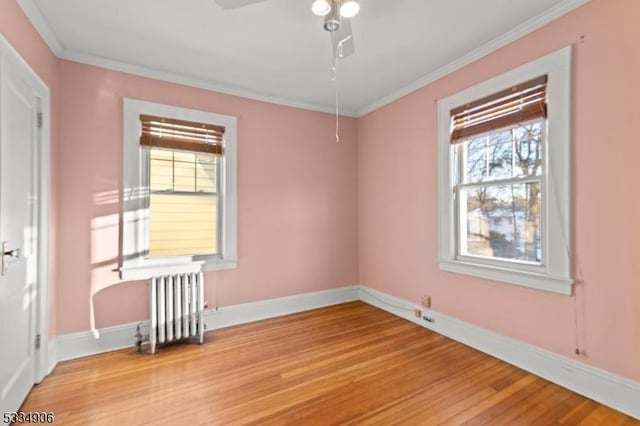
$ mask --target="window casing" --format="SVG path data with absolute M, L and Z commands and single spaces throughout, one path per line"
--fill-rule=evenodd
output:
M 157 275 L 206 270 L 228 269 L 237 267 L 236 122 L 235 117 L 129 99 L 124 99 L 123 163 L 123 214 L 121 279 L 142 279 Z M 208 151 L 194 152 L 199 149 L 176 139 L 166 147 L 162 138 L 155 138 L 147 131 L 149 120 L 161 117 L 169 120 L 199 123 L 221 131 L 214 136 L 216 143 L 206 145 Z M 185 240 L 185 235 L 193 235 L 193 241 Z M 184 214 L 183 220 L 178 219 Z
M 440 209 L 439 264 L 442 270 L 565 294 L 571 294 L 570 165 L 570 48 L 565 48 L 438 101 L 439 119 L 439 205 Z M 506 120 L 504 127 L 489 129 L 477 128 L 467 136 L 461 134 L 452 115 L 459 107 L 546 75 L 546 108 L 543 115 L 533 108 L 515 124 Z

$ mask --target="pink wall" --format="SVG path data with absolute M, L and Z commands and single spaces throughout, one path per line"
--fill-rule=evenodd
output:
M 334 141 L 334 116 L 234 97 L 60 60 L 60 198 L 59 239 L 58 334 L 89 329 L 89 296 L 95 292 L 95 311 L 98 328 L 147 319 L 147 290 L 145 282 L 118 283 L 119 229 L 120 195 L 122 168 L 122 131 L 123 97 L 133 98 L 238 116 L 238 227 L 239 267 L 235 270 L 206 274 L 206 298 L 212 306 L 224 306 L 357 284 L 357 145 L 356 120 L 342 120 L 340 143 Z
M 417 303 L 422 294 L 431 294 L 435 310 L 572 358 L 576 344 L 585 351 L 582 361 L 640 381 L 640 339 L 639 230 L 640 204 L 634 178 L 640 149 L 633 126 L 640 111 L 634 100 L 640 99 L 639 86 L 629 82 L 640 73 L 638 53 L 640 4 L 634 0 L 596 0 L 489 56 L 360 119 L 343 121 L 341 143 L 334 143 L 332 116 L 267 104 L 57 60 L 13 0 L 0 0 L 0 30 L 50 87 L 52 110 L 52 239 L 51 284 L 57 334 L 89 329 L 90 294 L 94 293 L 98 328 L 146 318 L 146 287 L 141 281 L 117 285 L 118 220 L 121 179 L 122 96 L 239 116 L 239 269 L 206 275 L 207 297 L 211 305 L 228 305 L 360 283 Z M 568 44 L 574 44 L 574 238 L 578 284 L 573 298 L 442 272 L 437 265 L 437 219 L 436 100 Z
M 640 380 L 640 220 L 640 198 L 636 196 L 638 161 L 640 154 L 636 126 L 640 112 L 640 86 L 633 82 L 640 73 L 640 25 L 640 3 L 635 0 L 592 0 L 589 4 L 480 60 L 360 119 L 358 123 L 360 283 L 417 303 L 422 294 L 431 294 L 435 310 L 520 340 L 636 380 Z M 437 138 L 437 100 L 519 65 L 570 44 L 574 44 L 574 133 L 573 146 L 575 263 L 578 280 L 575 297 L 557 295 L 440 271 L 438 267 Z M 576 339 L 586 355 L 575 357 Z
M 56 288 L 56 246 L 57 190 L 58 172 L 57 163 L 58 129 L 59 124 L 56 105 L 58 98 L 58 61 L 39 34 L 34 28 L 15 0 L 0 0 L 0 32 L 39 76 L 50 89 L 51 121 L 51 149 L 50 212 L 50 256 L 49 295 L 51 306 L 55 306 Z M 50 335 L 55 334 L 55 310 L 52 308 L 50 320 Z

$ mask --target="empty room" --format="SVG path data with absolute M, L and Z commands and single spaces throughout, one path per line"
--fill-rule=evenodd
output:
M 69 425 L 174 424 L 640 425 L 640 199 L 637 188 L 640 153 L 636 126 L 640 121 L 640 3 L 636 0 L 127 0 L 0 0 L 0 414 L 3 424 L 40 423 Z

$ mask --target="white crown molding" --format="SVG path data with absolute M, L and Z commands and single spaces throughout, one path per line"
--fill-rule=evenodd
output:
M 538 29 L 581 6 L 589 2 L 591 0 L 564 0 L 553 7 L 476 49 L 453 61 L 433 72 L 398 90 L 364 107 L 357 111 L 357 117 L 361 117 L 382 107 L 425 86 L 478 60 Z
M 64 48 L 38 7 L 34 0 L 16 0 L 18 4 L 22 9 L 27 17 L 53 53 L 56 57 L 60 57 L 60 56 L 64 50 Z
M 66 49 L 59 54 L 58 58 L 70 61 L 135 75 L 158 80 L 192 87 L 220 93 L 283 106 L 326 113 L 335 114 L 335 107 L 319 105 L 296 100 L 283 98 L 241 87 L 230 85 L 212 80 L 206 80 L 173 72 L 165 71 L 91 55 Z M 356 117 L 356 111 L 343 109 L 339 115 L 347 117 Z
M 178 73 L 160 70 L 101 57 L 64 48 L 38 7 L 34 0 L 16 0 L 20 7 L 57 58 L 84 64 L 158 80 L 192 87 L 220 93 L 278 105 L 319 112 L 335 114 L 335 107 L 314 104 L 293 99 L 288 99 L 241 87 L 210 80 L 199 79 L 194 77 Z M 340 116 L 356 118 L 356 111 L 342 108 Z
M 245 88 L 234 86 L 211 80 L 206 80 L 180 74 L 127 63 L 66 49 L 62 45 L 33 0 L 16 0 L 22 9 L 53 52 L 58 58 L 140 76 L 188 86 L 273 104 L 308 110 L 333 114 L 335 111 L 333 106 L 318 105 L 293 99 L 283 98 Z M 591 0 L 565 0 L 548 10 L 473 51 L 408 85 L 358 110 L 343 109 L 341 116 L 359 118 L 375 110 L 423 87 L 477 60 L 522 37 L 573 10 L 589 2 Z
M 342 303 L 358 300 L 359 292 L 358 285 L 296 295 L 214 309 L 205 310 L 204 319 L 208 331 L 231 326 L 290 314 Z M 141 325 L 142 333 L 148 333 L 149 321 L 134 322 L 100 329 L 97 338 L 91 330 L 65 334 L 57 336 L 54 348 L 57 362 L 133 347 L 137 325 Z
M 550 381 L 636 418 L 640 419 L 640 383 L 628 379 L 508 337 L 490 331 L 474 325 L 361 285 L 360 290 L 360 300 L 386 311 L 509 363 Z M 413 312 L 417 309 L 421 310 L 423 318 L 416 318 Z M 429 318 L 432 322 L 426 321 L 424 317 Z

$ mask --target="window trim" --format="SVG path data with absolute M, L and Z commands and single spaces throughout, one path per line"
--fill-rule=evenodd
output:
M 444 98 L 438 101 L 438 137 L 439 265 L 441 270 L 567 295 L 572 295 L 571 260 L 572 245 L 571 226 L 571 46 L 564 48 Z M 456 181 L 455 170 L 452 166 L 453 151 L 455 147 L 450 141 L 451 120 L 450 111 L 457 107 L 492 94 L 509 87 L 545 74 L 548 76 L 547 90 L 548 102 L 547 132 L 543 148 L 545 156 L 542 184 L 543 192 L 543 252 L 542 265 L 533 270 L 527 265 L 518 265 L 511 262 L 490 259 L 486 261 L 458 255 L 456 245 L 456 216 L 453 189 Z
M 132 99 L 124 98 L 123 103 L 123 188 L 121 201 L 122 205 L 122 234 L 120 279 L 145 279 L 157 275 L 230 269 L 237 268 L 237 117 Z M 148 227 L 149 185 L 149 152 L 140 146 L 141 123 L 140 116 L 145 114 L 169 118 L 225 126 L 224 155 L 220 157 L 219 185 L 223 208 L 219 210 L 219 220 L 222 225 L 220 232 L 220 255 L 171 256 L 154 258 L 144 258 L 149 251 Z

